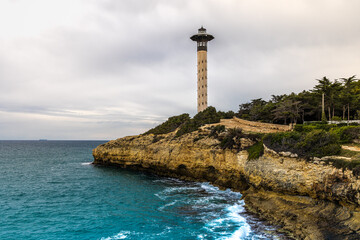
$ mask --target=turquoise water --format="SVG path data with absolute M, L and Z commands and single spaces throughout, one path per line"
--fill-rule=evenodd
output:
M 0 141 L 0 211 L 0 239 L 99 239 L 103 240 L 118 239 L 274 239 L 282 238 L 275 234 L 273 228 L 265 225 L 247 213 L 244 208 L 244 203 L 240 200 L 241 194 L 230 191 L 221 191 L 207 183 L 186 182 L 117 168 L 95 166 L 90 164 L 92 160 L 91 150 L 103 142 L 99 141 Z

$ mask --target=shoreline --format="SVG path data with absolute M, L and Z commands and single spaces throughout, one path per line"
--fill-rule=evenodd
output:
M 278 224 L 271 223 L 264 218 L 260 218 L 262 217 L 254 211 L 250 211 L 248 207 L 243 198 L 244 198 L 243 193 L 235 189 L 226 188 L 221 186 L 217 186 L 212 183 L 207 181 L 203 181 L 192 179 L 193 180 L 187 179 L 182 179 L 178 177 L 173 177 L 165 175 L 160 175 L 143 169 L 131 168 L 123 168 L 116 164 L 97 164 L 93 162 L 91 164 L 97 167 L 107 167 L 117 169 L 122 169 L 124 170 L 138 173 L 139 172 L 147 174 L 161 178 L 191 183 L 200 184 L 208 184 L 215 188 L 219 191 L 223 191 L 224 192 L 228 190 L 234 193 L 242 195 L 238 201 L 244 201 L 244 205 L 241 206 L 244 207 L 245 211 L 235 212 L 242 215 L 239 216 L 245 217 L 245 221 L 251 228 L 253 232 L 264 232 L 274 234 L 271 236 L 278 237 L 275 239 L 282 240 L 289 240 L 294 238 L 289 236 L 288 232 L 284 232 Z
M 241 192 L 247 208 L 272 225 L 279 225 L 282 231 L 288 234 L 288 236 L 297 239 L 358 239 L 360 235 L 360 218 L 359 197 L 360 181 L 352 176 L 350 171 L 343 171 L 332 166 L 312 163 L 302 159 L 280 156 L 267 149 L 261 158 L 251 160 L 247 159 L 248 154 L 246 150 L 236 151 L 218 148 L 218 143 L 214 139 L 206 138 L 194 141 L 200 135 L 197 131 L 174 139 L 174 133 L 162 135 L 160 140 L 152 134 L 127 137 L 111 141 L 96 148 L 93 152 L 95 164 L 104 165 L 112 165 L 124 168 L 151 172 L 161 176 L 173 177 L 185 180 L 210 182 L 215 186 L 226 188 Z

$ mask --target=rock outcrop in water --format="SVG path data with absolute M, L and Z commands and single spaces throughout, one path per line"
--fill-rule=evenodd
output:
M 248 160 L 248 152 L 244 150 L 238 151 L 220 148 L 219 140 L 203 135 L 198 131 L 175 138 L 175 132 L 162 135 L 143 135 L 127 137 L 111 141 L 98 147 L 93 150 L 94 164 L 105 165 L 114 165 L 126 168 L 144 170 L 165 176 L 175 177 L 187 180 L 207 181 L 224 188 L 230 188 L 240 191 L 243 195 L 247 208 L 272 224 L 276 224 L 291 237 L 298 239 L 360 239 L 360 179 L 353 175 L 352 171 L 338 169 L 330 165 L 325 165 L 320 161 L 311 162 L 285 154 L 281 155 L 265 147 L 265 154 L 258 159 Z M 241 144 L 243 148 L 254 144 L 251 140 L 243 138 Z

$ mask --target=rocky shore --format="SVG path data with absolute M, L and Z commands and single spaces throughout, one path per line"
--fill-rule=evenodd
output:
M 257 214 L 260 218 L 277 225 L 290 237 L 297 239 L 360 239 L 360 179 L 353 175 L 353 171 L 338 169 L 319 160 L 309 162 L 288 153 L 278 153 L 265 147 L 264 155 L 256 159 L 248 160 L 248 152 L 244 149 L 254 143 L 249 139 L 241 139 L 243 150 L 222 149 L 219 145 L 219 140 L 205 135 L 200 130 L 176 138 L 174 132 L 168 134 L 158 135 L 151 134 L 126 137 L 108 142 L 99 146 L 93 150 L 94 164 L 105 165 L 115 165 L 120 167 L 148 171 L 159 175 L 174 177 L 187 180 L 208 181 L 222 188 L 231 188 L 242 193 L 247 209 Z

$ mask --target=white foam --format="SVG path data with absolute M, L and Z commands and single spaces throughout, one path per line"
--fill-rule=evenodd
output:
M 154 194 L 156 196 L 162 200 L 166 200 L 167 199 L 173 195 L 184 192 L 185 191 L 195 191 L 199 189 L 196 187 L 170 187 L 158 193 Z
M 86 163 L 81 163 L 81 165 L 91 165 L 93 163 L 91 162 L 84 162 Z
M 130 234 L 130 232 L 126 231 L 122 231 L 124 232 L 121 232 L 113 236 L 104 238 L 104 237 L 99 240 L 114 240 L 125 239 L 128 237 L 126 236 Z
M 227 215 L 234 221 L 238 222 L 243 223 L 243 226 L 242 226 L 231 235 L 230 237 L 224 239 L 233 240 L 238 239 L 242 239 L 246 237 L 250 234 L 251 230 L 250 225 L 245 221 L 247 220 L 238 213 L 244 212 L 244 209 L 242 205 L 238 204 L 226 208 L 229 212 Z
M 217 238 L 223 240 L 228 240 L 243 239 L 249 236 L 251 232 L 251 226 L 247 223 L 245 218 L 240 215 L 244 210 L 243 205 L 243 201 L 240 201 L 234 205 L 226 207 L 227 214 L 220 218 L 215 219 L 206 224 L 206 229 L 213 233 L 221 235 L 227 235 L 219 238 Z M 240 227 L 229 236 L 230 232 L 224 231 L 219 232 L 216 230 L 225 229 L 229 229 L 227 228 L 234 225 L 234 224 Z M 199 239 L 202 239 L 202 236 L 198 236 Z
M 207 182 L 201 184 L 201 188 L 202 188 L 206 191 L 210 193 L 219 193 L 228 195 L 241 198 L 240 197 L 242 196 L 241 193 L 232 191 L 231 189 L 221 190 L 217 187 L 214 186 Z
M 173 205 L 177 203 L 179 201 L 177 200 L 174 201 L 169 203 L 164 205 L 164 206 L 159 207 L 158 210 L 161 211 L 168 207 Z
M 207 183 L 203 183 L 201 184 L 201 188 L 202 188 L 208 192 L 216 192 L 220 191 L 219 188 L 209 184 L 210 183 L 205 182 Z

